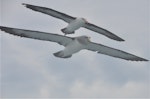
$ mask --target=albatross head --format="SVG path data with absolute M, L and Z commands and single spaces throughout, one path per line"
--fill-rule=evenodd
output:
M 79 20 L 81 22 L 88 23 L 88 22 L 85 18 L 77 17 L 76 16 L 76 20 Z
M 86 36 L 78 36 L 80 37 L 76 37 L 76 39 L 79 43 L 87 45 L 90 41 L 90 37 Z
M 80 18 L 83 20 L 84 20 L 85 23 L 89 23 L 88 22 L 85 18 Z

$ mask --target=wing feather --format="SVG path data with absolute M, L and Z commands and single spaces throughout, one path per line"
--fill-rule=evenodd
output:
M 26 4 L 22 4 L 24 5 L 28 8 L 33 10 L 39 12 L 50 15 L 51 16 L 61 19 L 68 23 L 69 23 L 76 18 L 73 17 L 68 15 L 57 11 L 49 8 L 36 6 L 34 5 Z
M 125 41 L 123 39 L 116 35 L 107 30 L 102 28 L 90 23 L 86 23 L 84 27 L 93 31 L 97 32 L 110 38 L 118 41 Z
M 41 40 L 48 41 L 56 42 L 64 46 L 68 45 L 72 40 L 72 38 L 68 37 L 55 34 L 48 33 L 36 31 L 27 30 L 21 29 L 12 28 L 8 27 L 0 26 L 0 29 L 3 31 L 7 32 L 7 33 L 22 37 L 30 38 L 35 39 Z
M 86 49 L 93 51 L 97 51 L 95 52 L 99 53 L 111 56 L 118 58 L 119 58 L 127 60 L 136 61 L 149 61 L 145 59 L 137 56 L 123 51 L 109 47 L 105 46 L 101 44 L 98 44 L 91 42 L 87 45 Z

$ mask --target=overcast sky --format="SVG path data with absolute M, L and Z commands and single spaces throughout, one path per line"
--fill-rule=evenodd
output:
M 79 98 L 146 98 L 150 97 L 150 62 L 136 62 L 128 61 L 84 50 L 74 55 L 68 59 L 62 59 L 54 57 L 53 53 L 57 52 L 65 48 L 55 43 L 37 40 L 17 37 L 0 31 L 1 47 L 0 46 L 1 54 L 1 97 L 6 98 Z M 68 24 L 63 21 L 44 14 L 33 11 L 24 7 L 21 3 L 26 3 L 51 8 L 60 11 L 75 17 L 84 17 L 90 22 L 109 30 L 124 39 L 126 42 L 120 42 L 112 40 L 102 35 L 100 35 L 92 31 L 82 28 L 76 31 L 76 34 L 68 35 L 73 37 L 81 35 L 86 35 L 90 36 L 93 42 L 99 43 L 125 51 L 150 60 L 150 23 L 150 14 L 149 12 L 150 4 L 149 0 L 0 0 L 0 25 L 5 26 L 24 29 L 35 30 L 63 35 L 63 33 L 59 30 L 63 28 Z

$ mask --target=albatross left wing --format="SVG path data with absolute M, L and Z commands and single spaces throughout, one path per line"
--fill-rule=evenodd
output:
M 65 46 L 69 44 L 72 40 L 72 38 L 68 37 L 55 34 L 48 33 L 36 31 L 27 30 L 21 29 L 7 27 L 1 26 L 0 27 L 1 30 L 6 32 L 7 33 L 22 37 L 30 38 L 35 39 L 47 41 L 50 41 L 59 43 L 61 45 Z
M 86 28 L 101 34 L 106 36 L 114 40 L 121 41 L 125 41 L 123 39 L 116 35 L 107 30 L 102 28 L 90 23 L 87 23 L 83 26 Z
M 91 42 L 87 45 L 86 49 L 93 51 L 97 51 L 95 52 L 99 53 L 111 56 L 118 58 L 119 58 L 127 60 L 136 61 L 149 61 L 145 59 L 137 56 L 123 51 L 109 47 L 105 46 L 101 44 L 98 44 Z
M 23 2 L 23 6 L 24 5 L 28 8 L 33 10 L 36 11 L 49 15 L 63 20 L 68 23 L 69 23 L 76 18 L 73 17 L 68 15 L 57 11 L 49 8 L 36 6 L 35 5 L 25 4 Z

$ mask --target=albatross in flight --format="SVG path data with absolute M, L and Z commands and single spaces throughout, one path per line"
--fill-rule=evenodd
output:
M 7 33 L 22 37 L 30 38 L 35 39 L 47 41 L 55 42 L 59 44 L 64 46 L 65 48 L 62 50 L 58 52 L 54 53 L 54 56 L 61 58 L 69 58 L 74 54 L 80 51 L 81 50 L 85 49 L 93 51 L 99 53 L 111 56 L 118 58 L 125 59 L 125 60 L 138 61 L 149 61 L 145 59 L 137 56 L 120 50 L 105 46 L 105 45 L 95 43 L 90 41 L 88 36 L 71 37 L 61 36 L 62 35 L 48 33 L 36 31 L 28 30 L 13 28 L 1 26 L 0 27 L 1 30 L 6 32 Z
M 78 28 L 83 27 L 96 32 L 106 36 L 109 38 L 110 38 L 114 40 L 120 41 L 124 41 L 123 39 L 114 34 L 107 30 L 97 26 L 91 23 L 90 23 L 83 18 L 73 17 L 64 13 L 60 12 L 57 11 L 49 8 L 36 6 L 35 5 L 25 4 L 23 2 L 23 6 L 24 5 L 28 8 L 33 10 L 36 11 L 49 15 L 53 17 L 55 17 L 59 19 L 63 20 L 68 23 L 68 26 L 60 30 L 66 35 L 67 34 L 71 34 L 75 33 L 75 30 L 80 29 Z

